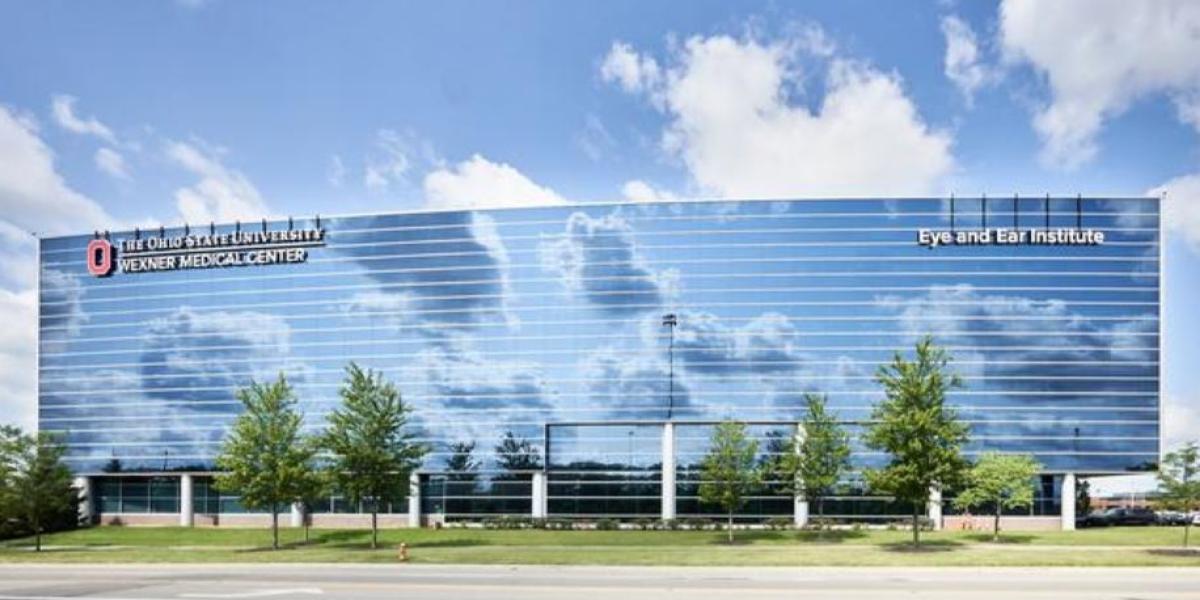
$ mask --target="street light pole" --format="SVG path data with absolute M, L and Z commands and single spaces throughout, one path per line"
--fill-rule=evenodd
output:
M 678 322 L 676 315 L 673 313 L 667 313 L 662 318 L 662 325 L 668 328 L 669 342 L 668 350 L 669 360 L 669 393 L 668 397 L 669 401 L 667 416 L 667 420 L 671 420 L 673 415 L 673 406 L 674 402 L 673 397 L 673 346 L 674 330 Z

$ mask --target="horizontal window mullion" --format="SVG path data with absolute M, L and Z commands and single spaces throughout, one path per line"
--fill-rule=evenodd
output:
M 420 353 L 395 353 L 391 354 L 354 354 L 335 357 L 312 357 L 291 355 L 270 362 L 262 357 L 251 357 L 239 359 L 222 358 L 223 365 L 274 363 L 282 365 L 309 364 L 334 360 L 344 363 L 355 358 L 418 358 Z M 994 352 L 1065 351 L 1069 352 L 1100 351 L 1108 352 L 1115 348 L 1108 346 L 1079 345 L 1071 346 L 964 346 L 947 344 L 941 347 L 948 352 Z M 118 363 L 85 363 L 66 365 L 44 365 L 39 368 L 44 372 L 77 369 L 108 369 L 121 367 L 176 366 L 191 364 L 201 365 L 205 361 L 201 359 L 190 359 L 154 362 L 144 361 Z M 828 352 L 890 352 L 896 349 L 890 345 L 866 346 L 794 346 L 793 351 L 797 353 Z M 686 364 L 693 366 L 767 365 L 785 366 L 790 365 L 803 366 L 805 360 L 799 358 L 792 360 L 774 361 L 747 359 L 712 361 L 690 361 Z M 1160 350 L 1156 347 L 1129 348 L 1117 347 L 1118 350 L 1133 350 L 1154 354 Z
M 1059 277 L 1064 275 L 1086 277 L 1128 277 L 1132 273 L 1127 271 L 1076 271 L 1072 272 L 1048 271 L 855 271 L 828 272 L 809 271 L 782 273 L 689 273 L 689 279 L 749 277 L 753 278 L 794 277 L 809 275 L 832 278 L 856 276 L 877 277 L 928 277 L 941 276 L 962 278 L 1000 276 L 1029 277 Z M 365 273 L 360 269 L 341 271 L 323 271 L 277 274 L 266 274 L 247 276 L 224 275 L 216 283 L 247 281 L 258 282 L 277 279 L 291 280 L 348 276 L 361 276 Z M 411 288 L 432 287 L 457 284 L 503 284 L 504 278 L 484 279 L 466 279 L 459 278 L 398 284 Z M 146 282 L 108 281 L 95 290 L 104 290 L 161 286 L 168 287 L 178 287 L 181 282 L 157 280 Z M 643 276 L 581 276 L 580 281 L 599 281 L 641 279 Z M 521 278 L 522 283 L 552 283 L 560 281 L 558 275 L 532 278 L 526 277 Z M 404 269 L 371 269 L 371 275 L 397 274 L 404 273 Z M 1158 272 L 1150 273 L 1138 273 L 1138 277 L 1150 280 L 1157 280 Z M 125 298 L 134 299 L 146 296 L 144 291 Z
M 793 293 L 895 292 L 917 292 L 926 295 L 930 290 L 930 285 L 918 286 L 812 286 L 732 287 L 728 286 L 712 287 L 689 287 L 689 293 L 715 292 L 726 293 L 788 292 Z M 205 297 L 270 294 L 297 294 L 316 291 L 385 290 L 395 288 L 407 289 L 411 285 L 406 283 L 387 284 L 375 282 L 363 284 L 348 284 L 321 286 L 233 290 L 209 290 L 205 292 Z M 972 286 L 972 291 L 989 292 L 1092 292 L 1151 293 L 1160 291 L 1157 286 Z M 123 303 L 148 299 L 144 294 L 137 298 L 122 297 L 41 302 L 42 307 L 98 304 L 103 303 Z M 457 294 L 422 296 L 422 301 L 463 299 L 504 298 L 506 294 Z M 591 291 L 588 295 L 640 295 L 654 292 L 622 290 Z M 157 295 L 150 297 L 155 300 L 195 298 L 195 292 L 176 294 Z M 521 298 L 561 297 L 562 291 L 549 292 L 521 293 Z M 626 276 L 629 281 L 642 281 L 646 276 Z M 460 284 L 455 282 L 448 282 L 440 285 L 451 286 Z M 352 302 L 357 296 L 350 296 L 345 299 Z M 89 314 L 112 314 L 100 312 L 89 312 Z M 581 278 L 580 282 L 591 281 Z M 502 280 L 495 283 L 501 286 Z
M 991 365 L 1000 366 L 1111 366 L 1134 367 L 1155 367 L 1159 365 L 1159 360 L 1006 360 L 1001 359 L 965 360 L 954 360 L 954 365 L 959 366 Z M 873 368 L 881 364 L 881 360 L 868 360 L 851 359 L 847 360 L 804 360 L 805 366 L 865 366 Z M 81 376 L 69 377 L 40 378 L 43 383 L 110 383 L 106 376 Z M 188 373 L 180 373 L 165 375 L 137 375 L 140 381 L 158 381 L 167 379 L 190 378 L 195 375 Z M 338 374 L 345 374 L 345 368 L 341 366 L 333 368 L 305 368 L 305 375 Z M 764 376 L 752 378 L 757 381 L 792 380 L 792 376 Z M 379 367 L 378 371 L 384 374 L 396 374 L 402 372 L 403 367 Z M 489 357 L 496 358 L 526 354 L 522 352 L 515 353 L 503 352 L 501 353 L 489 353 Z
M 983 411 L 994 412 L 1099 412 L 1103 413 L 1122 412 L 1136 412 L 1157 413 L 1159 408 L 1141 405 L 1127 406 L 1116 405 L 1079 407 L 1061 404 L 1052 406 L 1031 407 L 1025 406 L 951 405 L 953 409 L 963 412 Z M 487 407 L 432 410 L 415 409 L 412 414 L 416 417 L 447 414 L 452 416 L 479 413 L 494 415 L 498 413 L 535 414 L 545 413 L 546 409 L 504 408 Z M 227 428 L 237 413 L 221 413 L 207 416 L 227 419 L 226 423 L 198 426 L 172 426 L 171 431 L 201 431 Z M 64 431 L 71 433 L 87 433 L 161 431 L 161 426 L 148 427 L 87 429 L 73 428 Z M 777 413 L 804 409 L 803 405 L 779 405 L 775 406 L 754 406 L 738 407 L 739 412 L 746 413 L 762 412 Z M 555 415 L 579 413 L 598 413 L 604 415 L 612 411 L 611 407 L 595 408 L 554 408 Z M 623 406 L 619 409 L 624 412 L 651 412 L 662 413 L 664 407 L 660 404 L 636 406 Z M 865 405 L 852 407 L 833 407 L 833 411 L 869 413 L 875 406 Z M 799 419 L 781 420 L 775 424 L 780 427 L 795 426 Z M 89 420 L 90 416 L 50 418 L 52 420 Z M 699 412 L 710 407 L 700 406 L 690 409 L 676 406 L 676 410 Z M 141 416 L 127 417 L 133 419 L 171 418 L 176 415 L 161 415 L 153 417 Z M 546 421 L 552 427 L 568 427 L 576 425 Z M 88 405 L 73 405 L 69 407 L 52 407 L 55 409 L 84 408 Z M 154 404 L 142 403 L 124 407 L 141 406 L 159 406 Z M 305 425 L 306 430 L 321 427 L 315 424 Z M 188 408 L 192 403 L 183 402 L 176 406 Z M 340 400 L 330 399 L 327 403 L 336 403 Z M 237 405 L 237 400 L 224 404 Z M 654 421 L 647 424 L 660 424 L 662 421 Z M 102 405 L 94 408 L 114 408 Z
M 1100 381 L 1152 382 L 1160 381 L 1157 376 L 1068 376 L 1047 374 L 1043 375 L 1001 376 L 983 376 L 961 375 L 960 379 L 964 381 Z M 104 394 L 150 391 L 157 393 L 182 392 L 221 391 L 235 392 L 245 386 L 239 385 L 225 386 L 198 386 L 167 388 L 148 388 L 142 387 L 105 389 Z M 876 381 L 876 375 L 805 375 L 800 378 L 806 381 Z M 339 389 L 346 384 L 340 381 L 324 383 L 293 382 L 292 386 L 294 390 L 313 389 Z M 56 396 L 86 396 L 95 394 L 95 390 L 68 390 L 51 393 Z M 718 366 L 732 364 L 725 362 L 704 363 L 709 366 Z M 470 398 L 470 394 L 457 394 L 453 397 Z M 749 363 L 753 364 L 794 364 L 792 363 Z M 491 398 L 489 394 L 479 394 L 479 396 Z
M 563 214 L 553 219 L 493 221 L 497 227 L 512 227 L 534 225 L 565 226 L 565 219 L 576 213 L 587 214 L 591 211 L 613 211 L 623 207 L 633 209 L 644 207 L 645 203 L 618 202 L 566 205 L 555 207 L 506 207 L 490 209 L 434 211 L 424 210 L 407 213 L 369 213 L 323 217 L 329 225 L 327 235 L 389 231 L 411 231 L 471 228 L 474 214 L 490 216 L 524 210 L 561 210 Z M 939 226 L 951 215 L 948 209 L 935 211 L 905 211 L 886 208 L 884 212 L 808 212 L 768 213 L 762 212 L 740 213 L 717 213 L 702 211 L 688 214 L 668 215 L 621 214 L 622 218 L 631 224 L 652 222 L 711 221 L 718 217 L 724 222 L 748 220 L 778 221 L 788 219 L 808 220 L 826 218 L 883 219 L 889 221 L 899 217 L 933 217 L 937 219 L 931 226 Z M 340 229 L 341 224 L 350 224 L 356 219 L 372 219 L 402 217 L 407 215 L 426 216 L 441 213 L 467 213 L 468 221 L 425 225 L 406 225 Z M 780 202 L 801 207 L 813 202 L 857 203 L 882 201 L 829 198 L 783 200 L 747 199 L 730 201 L 686 200 L 653 203 L 659 206 L 684 205 L 705 208 L 730 204 L 749 206 Z M 1140 217 L 1159 218 L 1159 213 L 1130 212 L 1115 210 L 1065 211 L 1052 210 L 1022 213 L 1039 220 L 1045 217 L 1096 218 Z M 85 243 L 94 236 L 84 234 L 43 237 L 48 241 L 78 238 Z M 127 237 L 133 234 L 133 230 L 119 230 L 109 235 Z M 286 221 L 269 221 L 268 226 L 282 227 Z M 958 211 L 969 219 L 974 213 L 968 209 Z M 154 230 L 142 232 L 144 237 L 154 237 Z M 904 202 L 908 199 L 892 199 L 887 202 Z M 1070 201 L 1070 198 L 1056 198 L 1055 201 Z M 1042 229 L 1040 222 L 1034 227 L 1021 227 Z M 1051 225 L 1050 229 L 1060 229 L 1064 227 Z M 231 223 L 223 223 L 221 228 L 227 228 Z M 247 223 L 247 227 L 254 227 L 255 223 Z M 172 232 L 178 232 L 180 228 L 172 228 Z M 976 200 L 971 198 L 962 198 L 966 201 Z
M 1006 338 L 1024 335 L 1035 336 L 1045 336 L 1050 333 L 1044 330 L 973 331 L 967 330 L 937 333 L 937 337 L 944 343 L 946 339 L 963 337 L 976 338 Z M 1158 337 L 1158 331 L 1089 331 L 1067 330 L 1054 332 L 1053 336 L 1068 337 L 1119 338 Z M 835 331 L 829 332 L 807 331 L 802 333 L 806 337 L 830 337 L 909 338 L 913 333 L 902 331 L 890 332 L 868 331 Z M 367 346 L 381 344 L 395 344 L 395 340 L 366 339 L 354 340 L 343 339 L 319 342 L 289 342 L 289 348 L 323 347 L 335 346 L 340 347 Z M 145 347 L 118 350 L 43 352 L 41 356 L 48 359 L 85 356 L 96 356 L 120 354 L 141 354 L 150 350 Z M 578 340 L 578 335 L 548 335 L 540 336 L 510 335 L 503 338 L 510 343 L 555 340 L 571 341 Z M 246 343 L 221 346 L 206 345 L 196 346 L 172 346 L 171 351 L 217 351 L 246 349 Z M 636 334 L 617 333 L 588 335 L 592 339 L 621 340 L 640 340 L 643 336 Z M 689 345 L 689 350 L 725 350 L 725 345 L 708 346 Z M 536 351 L 509 351 L 490 354 L 494 356 L 521 355 Z M 762 344 L 755 346 L 743 346 L 745 350 L 773 349 L 770 345 Z M 258 332 L 249 330 L 238 332 L 244 335 L 255 333 L 272 333 L 268 330 Z M 337 333 L 339 328 L 330 328 L 320 333 Z M 92 341 L 82 337 L 75 342 Z M 1070 322 L 1071 318 L 1063 318 L 1063 322 Z M 723 337 L 731 336 L 733 332 L 727 332 Z M 185 336 L 172 336 L 173 340 Z M 660 338 L 668 337 L 663 333 Z
M 991 322 L 995 321 L 1014 322 L 1034 322 L 1063 320 L 1063 315 L 992 315 L 994 316 L 944 317 L 931 316 L 924 319 L 929 322 L 950 321 L 955 322 L 968 321 Z M 795 315 L 787 317 L 793 322 L 874 322 L 887 323 L 904 321 L 905 317 L 901 315 L 871 316 L 824 315 L 820 316 Z M 111 323 L 83 323 L 72 325 L 39 327 L 42 333 L 61 331 L 65 332 L 93 328 L 141 327 L 154 325 L 157 319 Z M 1101 322 L 1159 321 L 1158 315 L 1145 314 L 1141 315 L 1113 316 L 1096 315 L 1083 317 L 1090 321 Z M 574 321 L 555 321 L 527 322 L 539 324 L 608 324 L 627 323 L 631 320 L 626 317 L 610 319 L 589 319 Z M 432 327 L 449 327 L 462 326 L 461 322 L 426 322 L 420 324 L 395 326 L 394 330 L 422 330 Z M 405 311 L 373 311 L 347 315 L 339 315 L 339 318 L 364 318 L 384 316 L 403 316 L 411 313 Z M 329 318 L 329 313 L 273 314 L 281 320 Z M 759 317 L 731 317 L 722 320 L 730 322 L 750 322 Z M 475 323 L 478 328 L 488 323 Z M 498 322 L 491 325 L 508 326 Z M 523 318 L 522 323 L 527 323 Z
M 654 230 L 598 232 L 592 234 L 593 238 L 611 237 L 616 238 L 632 237 L 683 236 L 689 237 L 711 235 L 783 234 L 834 233 L 840 235 L 858 233 L 870 234 L 883 233 L 895 233 L 912 234 L 921 227 L 817 227 L 690 229 L 676 230 Z M 375 245 L 414 245 L 478 243 L 476 236 L 447 237 L 437 237 L 354 243 L 336 243 L 336 238 L 367 234 L 382 234 L 406 232 L 411 229 L 381 228 L 377 229 L 327 229 L 327 248 L 367 247 Z M 1097 227 L 1106 234 L 1119 233 L 1157 233 L 1159 229 L 1152 227 Z M 504 242 L 524 241 L 539 241 L 545 239 L 545 232 L 532 235 L 502 235 Z M 86 251 L 85 247 L 73 248 L 42 250 L 41 255 L 76 254 Z M 464 225 L 451 225 L 442 229 L 463 229 Z M 46 262 L 43 266 L 54 266 L 71 263 Z M 562 221 L 548 221 L 540 224 L 559 225 Z M 1039 227 L 1020 227 L 1019 230 L 1043 229 Z M 496 223 L 502 227 L 508 227 L 510 223 Z

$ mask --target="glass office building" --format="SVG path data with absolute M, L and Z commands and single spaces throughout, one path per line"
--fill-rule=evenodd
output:
M 874 378 L 877 367 L 927 334 L 949 351 L 964 385 L 949 397 L 971 429 L 970 455 L 991 451 L 1031 453 L 1046 467 L 1034 515 L 1065 515 L 1075 476 L 1154 470 L 1159 454 L 1161 240 L 1158 199 L 1044 198 L 971 198 L 642 203 L 319 217 L 86 234 L 42 240 L 40 252 L 39 426 L 66 436 L 69 465 L 89 482 L 95 512 L 107 514 L 236 514 L 243 508 L 211 483 L 214 456 L 238 411 L 237 388 L 286 373 L 314 432 L 339 401 L 338 392 L 348 361 L 385 373 L 413 408 L 413 432 L 430 446 L 409 506 L 388 506 L 389 513 L 462 519 L 504 514 L 590 519 L 706 516 L 717 511 L 697 499 L 698 467 L 714 423 L 728 418 L 748 423 L 764 458 L 791 449 L 805 393 L 824 393 L 837 416 L 856 434 L 882 394 Z M 825 511 L 841 518 L 886 519 L 909 509 L 870 494 L 853 475 Z M 769 483 L 742 511 L 745 519 L 795 515 L 800 504 L 779 485 Z M 887 458 L 855 443 L 854 463 L 858 468 L 881 464 Z M 335 495 L 315 511 L 334 514 L 359 511 Z

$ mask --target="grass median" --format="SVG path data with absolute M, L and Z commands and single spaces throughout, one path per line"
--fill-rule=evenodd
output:
M 1117 528 L 1062 532 L 1016 532 L 1005 534 L 1000 543 L 991 543 L 989 535 L 969 532 L 931 532 L 922 536 L 926 542 L 916 551 L 908 545 L 907 531 L 837 531 L 821 534 L 805 531 L 738 531 L 736 544 L 725 544 L 723 531 L 571 531 L 446 529 L 442 530 L 381 530 L 381 549 L 370 550 L 367 530 L 312 530 L 311 542 L 304 542 L 302 530 L 281 529 L 282 550 L 269 550 L 270 532 L 265 529 L 211 529 L 100 527 L 44 536 L 45 552 L 34 553 L 29 539 L 0 542 L 0 562 L 180 562 L 238 563 L 245 562 L 396 562 L 396 545 L 407 543 L 412 562 L 448 564 L 779 566 L 1200 566 L 1200 551 L 1180 551 L 1181 530 L 1170 528 Z

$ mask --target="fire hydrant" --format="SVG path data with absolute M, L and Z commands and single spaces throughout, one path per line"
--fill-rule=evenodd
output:
M 406 543 L 401 543 L 398 547 L 398 560 L 401 562 L 407 562 L 409 559 L 408 547 Z

